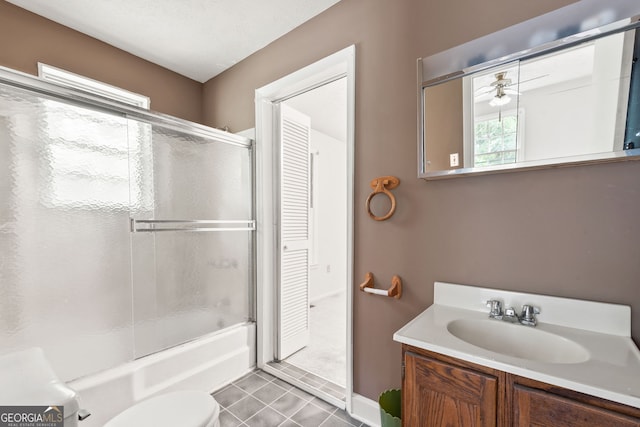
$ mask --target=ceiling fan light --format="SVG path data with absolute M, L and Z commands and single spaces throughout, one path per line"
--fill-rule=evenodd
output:
M 507 95 L 504 95 L 500 96 L 495 96 L 489 103 L 489 105 L 493 107 L 506 105 L 507 104 L 511 101 L 511 98 Z

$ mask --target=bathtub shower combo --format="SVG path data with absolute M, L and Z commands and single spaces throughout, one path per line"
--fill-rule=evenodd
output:
M 81 426 L 99 426 L 133 403 L 167 391 L 190 389 L 210 391 L 242 375 L 255 364 L 254 289 L 253 141 L 189 122 L 89 95 L 6 69 L 0 69 L 0 310 L 0 356 L 31 347 L 40 347 L 58 377 L 79 392 L 82 406 L 93 414 Z

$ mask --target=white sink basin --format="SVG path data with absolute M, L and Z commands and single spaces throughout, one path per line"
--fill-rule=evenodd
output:
M 493 352 L 509 356 L 546 363 L 565 364 L 571 364 L 585 362 L 590 358 L 589 352 L 580 344 L 558 335 L 531 327 L 491 319 L 481 320 L 458 319 L 447 323 L 447 330 L 456 337 L 468 343 Z

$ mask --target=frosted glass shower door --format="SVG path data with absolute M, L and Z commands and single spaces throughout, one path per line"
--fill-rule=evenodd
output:
M 251 153 L 249 148 L 227 144 L 205 136 L 195 136 L 160 126 L 131 122 L 129 135 L 138 135 L 132 143 L 131 167 L 133 275 L 134 291 L 135 355 L 140 357 L 249 320 L 251 316 L 250 304 L 252 289 L 251 263 L 252 257 L 252 198 Z
M 65 381 L 112 367 L 133 359 L 133 343 L 130 260 L 127 120 L 121 116 L 74 105 L 8 85 L 0 85 L 0 354 L 33 346 L 42 347 L 57 374 Z

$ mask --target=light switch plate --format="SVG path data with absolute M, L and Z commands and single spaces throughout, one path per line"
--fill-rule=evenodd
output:
M 450 165 L 451 167 L 455 167 L 459 166 L 459 157 L 458 153 L 454 153 L 450 154 Z

